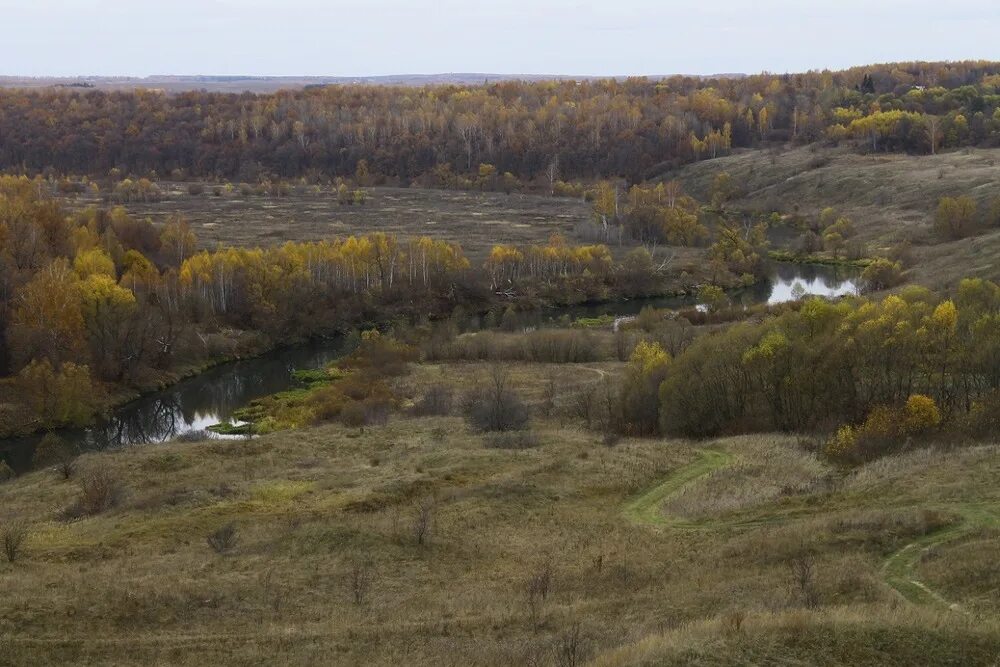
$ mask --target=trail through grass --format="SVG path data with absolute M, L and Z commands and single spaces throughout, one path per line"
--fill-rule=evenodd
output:
M 949 600 L 916 577 L 915 570 L 924 554 L 934 548 L 964 537 L 978 529 L 1000 525 L 1000 518 L 996 508 L 980 504 L 964 504 L 946 508 L 959 514 L 963 519 L 958 523 L 932 532 L 908 544 L 894 553 L 884 563 L 880 571 L 884 581 L 912 604 L 938 606 L 961 613 L 968 613 L 958 603 Z M 734 457 L 729 453 L 716 449 L 702 449 L 698 459 L 676 471 L 661 482 L 636 496 L 625 505 L 624 514 L 632 523 L 679 529 L 719 529 L 750 526 L 765 523 L 776 523 L 794 519 L 796 515 L 772 516 L 750 521 L 728 520 L 693 520 L 667 514 L 663 507 L 666 501 L 677 494 L 688 485 L 731 463 Z
M 907 600 L 915 604 L 924 604 L 940 606 L 963 613 L 967 613 L 957 602 L 951 601 L 932 589 L 916 577 L 915 568 L 926 553 L 932 549 L 966 536 L 982 527 L 994 527 L 1000 524 L 995 509 L 987 506 L 974 504 L 964 504 L 953 508 L 962 517 L 962 521 L 955 525 L 936 531 L 908 544 L 888 558 L 882 567 L 882 576 L 888 584 Z
M 675 472 L 662 482 L 648 489 L 628 503 L 625 508 L 625 514 L 634 523 L 679 527 L 693 523 L 679 517 L 670 517 L 662 511 L 663 502 L 676 493 L 684 486 L 728 464 L 732 459 L 731 455 L 723 451 L 712 449 L 705 449 L 700 452 L 700 459 Z

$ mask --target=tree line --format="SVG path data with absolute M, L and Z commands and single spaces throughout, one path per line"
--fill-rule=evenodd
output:
M 256 95 L 195 92 L 168 94 L 157 91 L 0 90 L 0 168 L 102 175 L 115 168 L 125 174 L 237 179 L 254 183 L 270 177 L 357 177 L 361 186 L 384 182 L 407 183 L 420 178 L 431 184 L 509 187 L 532 184 L 551 193 L 568 188 L 564 179 L 590 180 L 614 176 L 638 183 L 681 164 L 771 142 L 855 141 L 867 149 L 933 153 L 945 147 L 996 144 L 1000 131 L 1000 63 L 974 61 L 954 63 L 897 63 L 844 70 L 731 77 L 539 82 L 502 82 L 486 85 L 413 88 L 349 85 Z
M 658 433 L 690 437 L 705 437 L 751 431 L 838 432 L 830 445 L 831 453 L 848 460 L 863 460 L 906 446 L 907 441 L 930 429 L 944 426 L 982 435 L 994 428 L 1000 399 L 1000 285 L 980 279 L 963 280 L 953 298 L 943 299 L 923 288 L 911 287 L 879 300 L 856 298 L 835 302 L 811 298 L 763 321 L 747 321 L 689 340 L 673 357 L 656 341 L 637 347 L 619 386 L 599 389 L 588 397 L 586 414 L 591 424 L 613 432 L 636 434 Z

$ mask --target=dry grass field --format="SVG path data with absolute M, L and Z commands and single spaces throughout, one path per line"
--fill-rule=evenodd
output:
M 319 664 L 498 665 L 772 664 L 779 658 L 788 664 L 992 664 L 1000 649 L 994 559 L 1000 540 L 995 524 L 962 522 L 966 507 L 1000 505 L 1000 451 L 994 446 L 922 452 L 876 462 L 848 474 L 817 459 L 794 437 L 768 435 L 735 437 L 705 443 L 624 439 L 612 448 L 560 416 L 543 417 L 536 408 L 554 385 L 556 406 L 571 406 L 573 390 L 620 370 L 616 362 L 591 364 L 513 364 L 512 381 L 535 409 L 536 446 L 518 450 L 492 448 L 457 417 L 393 417 L 387 425 L 356 430 L 333 424 L 246 440 L 175 443 L 85 456 L 69 482 L 45 469 L 0 485 L 0 527 L 24 521 L 29 533 L 16 560 L 0 564 L 0 660 L 5 664 Z M 434 383 L 465 389 L 490 372 L 487 363 L 420 364 L 403 381 L 416 397 Z M 121 489 L 121 501 L 110 509 L 72 520 L 63 513 L 80 498 L 82 481 L 99 468 Z M 899 571 L 961 606 L 959 612 L 911 594 L 890 579 L 889 563 L 915 543 L 928 545 L 926 555 Z M 667 489 L 638 517 L 627 509 L 655 489 Z M 208 538 L 232 521 L 234 538 Z
M 863 155 L 846 148 L 805 147 L 782 151 L 747 151 L 685 167 L 670 177 L 676 177 L 696 196 L 707 199 L 713 176 L 726 170 L 743 194 L 732 206 L 816 215 L 823 208 L 831 205 L 852 219 L 870 254 L 878 255 L 907 238 L 914 244 L 915 265 L 908 280 L 935 288 L 953 288 L 961 278 L 973 276 L 996 279 L 1000 276 L 1000 231 L 990 230 L 971 238 L 944 242 L 932 234 L 933 216 L 940 197 L 969 195 L 985 206 L 1000 193 L 1000 149 L 967 149 L 930 156 L 890 155 Z
M 268 246 L 290 241 L 306 241 L 380 231 L 410 237 L 425 235 L 440 239 L 460 242 L 469 257 L 481 261 L 494 243 L 525 243 L 546 242 L 553 233 L 560 233 L 570 237 L 575 223 L 591 218 L 590 205 L 580 200 L 532 195 L 403 188 L 372 188 L 364 205 L 339 205 L 335 192 L 304 186 L 294 188 L 286 198 L 241 194 L 238 189 L 214 197 L 212 185 L 206 185 L 204 194 L 190 195 L 185 184 L 164 182 L 159 185 L 166 195 L 157 203 L 129 203 L 126 208 L 135 215 L 161 222 L 180 213 L 190 221 L 202 246 L 210 248 L 218 245 Z
M 708 202 L 712 178 L 721 171 L 728 171 L 743 195 L 731 204 L 736 207 L 813 214 L 830 205 L 852 219 L 869 255 L 884 254 L 904 239 L 911 241 L 916 260 L 908 281 L 947 290 L 964 277 L 1000 278 L 1000 230 L 991 230 L 959 241 L 942 241 L 932 233 L 933 216 L 939 197 L 968 194 L 984 205 L 1000 193 L 1000 149 L 968 149 L 931 156 L 863 155 L 846 148 L 803 147 L 781 151 L 747 151 L 690 165 L 671 175 L 700 200 Z M 210 183 L 200 195 L 188 194 L 188 183 L 160 182 L 165 197 L 156 203 L 131 203 L 126 206 L 133 214 L 161 222 L 176 214 L 184 215 L 192 224 L 203 248 L 224 245 L 263 246 L 383 230 L 405 237 L 424 235 L 461 243 L 473 263 L 480 263 L 495 243 L 539 243 L 558 232 L 573 240 L 573 226 L 592 217 L 590 205 L 582 200 L 533 195 L 406 188 L 372 188 L 364 205 L 339 205 L 335 192 L 310 186 L 294 186 L 285 197 L 241 194 L 239 187 L 216 196 Z M 694 271 L 704 254 L 701 249 L 671 248 L 677 266 Z M 98 203 L 95 199 L 80 197 L 73 206 Z
M 815 213 L 828 205 L 850 214 L 863 237 L 874 241 L 911 231 L 924 231 L 930 226 L 939 197 L 967 194 L 984 203 L 998 194 L 996 187 L 1000 179 L 1000 149 L 968 149 L 927 156 L 896 154 L 862 155 L 851 149 L 808 146 L 781 151 L 743 151 L 730 156 L 695 163 L 674 174 L 694 195 L 707 200 L 712 180 L 719 171 L 727 171 L 743 194 L 735 204 L 787 211 L 796 206 L 802 214 Z

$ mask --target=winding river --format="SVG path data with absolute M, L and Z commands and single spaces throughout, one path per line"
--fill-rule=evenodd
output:
M 205 430 L 210 425 L 231 420 L 234 411 L 257 398 L 288 389 L 294 385 L 291 371 L 321 367 L 342 355 L 346 343 L 342 336 L 281 349 L 257 358 L 222 364 L 161 391 L 145 395 L 115 410 L 110 418 L 91 428 L 59 430 L 58 436 L 84 450 L 116 448 L 162 442 Z M 732 295 L 734 301 L 748 305 L 758 303 L 780 303 L 807 295 L 836 296 L 857 293 L 856 272 L 824 266 L 810 265 L 776 264 L 772 279 Z M 645 306 L 672 308 L 694 305 L 695 299 L 673 297 L 623 301 L 559 309 L 558 315 L 574 318 L 607 315 L 635 315 Z M 30 469 L 33 451 L 41 436 L 0 440 L 0 457 L 18 472 Z

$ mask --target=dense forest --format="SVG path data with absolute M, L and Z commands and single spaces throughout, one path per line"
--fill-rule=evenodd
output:
M 529 184 L 552 191 L 559 181 L 622 177 L 638 183 L 687 162 L 775 142 L 854 142 L 863 150 L 932 153 L 946 147 L 997 145 L 1000 132 L 1000 62 L 956 63 L 901 63 L 830 72 L 724 77 L 541 82 L 417 88 L 332 86 L 264 95 L 193 92 L 173 95 L 151 90 L 112 93 L 95 90 L 0 90 L 0 169 L 97 175 L 114 170 L 124 174 L 236 179 L 252 183 L 273 177 L 323 180 L 338 176 L 356 177 L 361 184 L 421 182 L 451 188 L 474 176 Z

